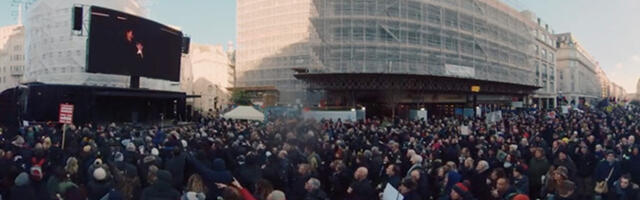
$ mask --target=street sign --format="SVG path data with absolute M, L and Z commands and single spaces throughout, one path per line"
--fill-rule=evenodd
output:
M 70 124 L 72 123 L 73 115 L 74 105 L 70 104 L 62 103 L 64 104 L 60 104 L 59 115 L 59 123 L 66 124 Z

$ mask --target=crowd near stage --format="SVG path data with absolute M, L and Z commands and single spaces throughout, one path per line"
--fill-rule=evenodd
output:
M 37 122 L 58 121 L 60 104 L 69 104 L 74 106 L 73 121 L 76 125 L 90 122 L 128 122 L 155 123 L 167 119 L 185 119 L 185 108 L 186 94 L 182 92 L 163 91 L 155 90 L 73 85 L 39 84 L 30 84 L 7 90 L 0 95 L 1 105 L 3 112 L 1 120 L 8 128 L 24 122 Z

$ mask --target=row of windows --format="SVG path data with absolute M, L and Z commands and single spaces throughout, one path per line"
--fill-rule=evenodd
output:
M 24 59 L 24 55 L 20 54 L 14 54 L 16 55 L 11 55 L 10 57 L 10 61 L 23 61 Z
M 401 1 L 390 3 L 368 0 L 352 0 L 348 1 L 339 0 L 332 1 L 333 15 L 358 15 L 377 16 L 407 19 L 417 21 L 427 21 L 438 24 L 442 23 L 448 26 L 455 27 L 459 25 L 463 29 L 471 30 L 474 19 L 471 15 L 485 16 L 484 12 L 493 21 L 502 25 L 508 26 L 520 31 L 526 31 L 525 25 L 520 21 L 509 14 L 480 2 L 472 2 L 472 0 L 464 0 L 458 5 L 458 1 L 452 0 L 445 1 L 455 8 L 461 7 L 462 9 L 453 10 L 432 4 L 427 4 L 414 1 Z
M 488 41 L 465 34 L 452 31 L 442 30 L 435 28 L 430 28 L 424 32 L 390 29 L 384 26 L 378 28 L 368 27 L 336 27 L 334 30 L 334 37 L 337 43 L 343 43 L 346 41 L 363 41 L 378 42 L 394 44 L 404 44 L 430 47 L 439 49 L 442 48 L 450 51 L 473 55 L 499 61 L 505 63 L 510 63 L 514 65 L 523 66 L 527 65 L 527 58 L 526 54 L 505 46 Z

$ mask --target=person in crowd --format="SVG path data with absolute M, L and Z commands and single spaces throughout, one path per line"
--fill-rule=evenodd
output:
M 25 172 L 21 172 L 15 179 L 14 185 L 11 189 L 10 194 L 12 195 L 7 199 L 14 200 L 35 200 L 37 199 L 35 191 L 31 185 L 30 184 L 29 175 Z
M 377 195 L 376 194 L 374 189 L 373 189 L 371 181 L 367 178 L 368 174 L 367 168 L 363 167 L 359 167 L 354 173 L 354 180 L 347 190 L 348 195 L 349 199 L 360 200 L 375 199 Z
M 403 195 L 403 199 L 410 200 L 419 200 L 423 199 L 418 191 L 418 186 L 416 182 L 411 178 L 407 177 L 402 180 L 401 184 L 398 189 L 399 189 L 399 193 Z
M 613 185 L 607 194 L 607 199 L 626 200 L 636 199 L 640 199 L 640 186 L 638 186 L 638 184 L 631 182 L 631 175 L 629 174 L 625 174 L 620 177 L 617 181 L 615 181 Z
M 463 183 L 456 183 L 451 191 L 451 192 L 448 196 L 444 196 L 439 200 L 475 200 L 467 185 Z
M 155 179 L 151 180 L 152 184 L 143 190 L 140 199 L 143 200 L 157 200 L 164 199 L 168 200 L 180 198 L 180 193 L 176 189 L 171 186 L 172 180 L 172 176 L 170 172 L 166 170 L 158 170 Z
M 470 188 L 473 195 L 479 199 L 490 199 L 491 197 L 490 190 L 491 192 L 491 187 L 487 183 L 487 179 L 488 179 L 491 172 L 489 171 L 490 167 L 487 161 L 482 160 L 480 161 L 479 161 L 475 169 L 475 172 L 471 178 L 471 188 Z
M 266 199 L 269 200 L 286 200 L 286 196 L 285 196 L 284 192 L 283 192 L 279 190 L 275 190 L 273 191 L 268 195 Z
M 558 199 L 589 199 L 595 196 L 595 183 L 604 183 L 608 190 L 598 195 L 604 199 L 634 199 L 640 175 L 639 164 L 640 107 L 613 105 L 608 109 L 581 105 L 581 109 L 563 113 L 556 109 L 538 109 L 503 112 L 502 118 L 489 120 L 481 114 L 470 118 L 434 116 L 423 120 L 372 117 L 360 120 L 309 120 L 294 116 L 272 117 L 262 122 L 227 119 L 211 114 L 199 116 L 192 122 L 161 126 L 154 124 L 89 123 L 61 126 L 54 123 L 32 123 L 16 132 L 0 134 L 0 195 L 5 199 L 153 199 L 161 193 L 163 198 L 204 199 L 319 199 L 343 199 L 377 199 L 388 183 L 410 199 L 531 199 L 551 197 Z M 61 135 L 63 128 L 66 133 L 64 146 Z
M 542 177 L 549 171 L 550 165 L 548 161 L 542 148 L 534 148 L 534 156 L 529 162 L 528 176 L 530 180 L 530 193 L 530 197 L 534 199 L 539 198 L 541 193 L 541 189 L 544 183 Z
M 307 182 L 305 183 L 304 187 L 307 193 L 306 194 L 303 199 L 306 200 L 327 200 L 329 199 L 327 195 L 321 188 L 321 183 L 318 179 L 314 178 L 309 178 Z
M 527 176 L 526 175 L 526 171 L 525 167 L 521 166 L 518 166 L 514 168 L 512 173 L 513 181 L 512 181 L 517 191 L 522 194 L 529 194 L 529 180 Z
M 187 185 L 185 189 L 185 192 L 183 192 L 182 199 L 191 199 L 202 200 L 206 199 L 206 194 L 208 190 L 208 189 L 205 185 L 203 180 L 199 174 L 194 174 L 189 177 Z

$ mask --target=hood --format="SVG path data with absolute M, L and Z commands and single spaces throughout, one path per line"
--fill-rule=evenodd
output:
M 25 172 L 22 172 L 16 177 L 14 182 L 16 186 L 24 186 L 29 184 L 30 183 L 29 179 L 29 175 Z
M 213 162 L 213 170 L 220 171 L 222 171 L 226 170 L 225 163 L 225 161 L 219 158 L 216 158 Z

